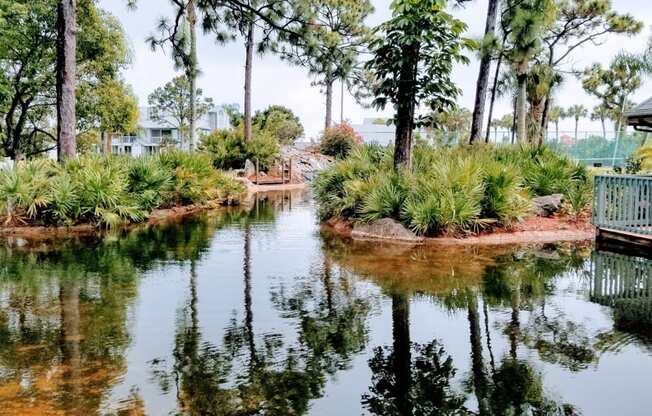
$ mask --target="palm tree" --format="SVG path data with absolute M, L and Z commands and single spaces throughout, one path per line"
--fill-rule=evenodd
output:
M 472 143 L 481 136 L 482 125 L 484 117 L 484 111 L 490 73 L 491 61 L 491 55 L 486 51 L 482 51 L 479 74 L 476 86 L 476 91 L 471 130 L 470 143 Z M 494 36 L 499 6 L 499 0 L 489 0 L 484 38 L 489 38 Z
M 540 50 L 541 42 L 541 36 L 548 26 L 554 22 L 555 12 L 554 14 L 555 4 L 553 0 L 524 0 L 514 4 L 510 4 L 504 17 L 510 32 L 509 39 L 509 49 L 507 55 L 515 73 L 517 82 L 516 118 L 517 122 L 517 136 L 520 143 L 528 142 L 527 131 L 527 82 L 531 67 L 531 62 Z
M 606 129 L 605 122 L 608 117 L 609 119 L 610 111 L 605 105 L 601 104 L 594 107 L 591 113 L 590 118 L 593 122 L 594 121 L 600 120 L 602 128 L 603 138 L 606 139 Z
M 588 114 L 588 110 L 582 105 L 574 105 L 569 107 L 567 111 L 567 116 L 570 118 L 574 118 L 575 122 L 575 137 L 574 135 L 575 140 L 578 140 L 578 126 L 580 118 L 585 118 Z
M 553 106 L 550 111 L 548 115 L 548 122 L 554 123 L 555 127 L 555 131 L 556 141 L 559 142 L 559 124 L 560 120 L 566 119 L 566 114 L 564 109 L 559 106 Z
M 74 0 L 59 0 L 57 11 L 57 25 L 58 35 L 57 39 L 56 82 L 57 97 L 56 101 L 57 115 L 57 134 L 58 156 L 59 161 L 75 157 L 76 153 L 76 49 L 77 40 L 76 6 Z

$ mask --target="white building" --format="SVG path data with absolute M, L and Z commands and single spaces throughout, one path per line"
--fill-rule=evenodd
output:
M 139 117 L 137 125 L 137 132 L 113 137 L 111 144 L 112 153 L 138 156 L 152 154 L 159 152 L 161 145 L 166 146 L 174 145 L 180 146 L 180 137 L 178 129 L 173 127 L 175 123 L 171 121 L 160 120 L 153 115 L 151 107 L 139 108 Z M 230 120 L 228 115 L 222 106 L 219 106 L 202 117 L 196 124 L 196 135 L 198 139 L 202 134 L 207 134 L 216 129 L 231 128 Z
M 388 126 L 384 124 L 377 124 L 376 119 L 370 118 L 365 118 L 362 124 L 352 124 L 351 126 L 362 138 L 365 143 L 376 143 L 382 145 L 387 145 L 394 142 L 395 138 L 395 126 L 393 125 Z

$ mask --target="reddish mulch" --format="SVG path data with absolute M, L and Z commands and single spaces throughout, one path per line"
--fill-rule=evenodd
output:
M 586 213 L 577 218 L 572 218 L 567 216 L 543 217 L 531 217 L 511 227 L 499 227 L 484 231 L 480 233 L 460 236 L 449 235 L 427 238 L 423 243 L 427 245 L 446 246 L 481 245 L 487 246 L 496 245 L 533 244 L 593 240 L 596 232 L 590 222 L 590 216 Z M 354 226 L 348 221 L 337 217 L 324 222 L 324 229 L 338 235 L 350 238 Z M 391 242 L 390 240 L 380 238 L 380 240 Z

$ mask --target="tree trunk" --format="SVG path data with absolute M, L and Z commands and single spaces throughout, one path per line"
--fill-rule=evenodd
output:
M 503 57 L 502 48 L 505 42 L 505 36 L 503 36 L 503 40 L 501 46 L 501 51 L 496 65 L 492 88 L 491 95 L 489 110 L 489 118 L 487 126 L 487 131 L 485 141 L 487 144 L 489 141 L 489 128 L 493 114 L 497 92 L 497 84 L 499 79 L 500 73 Z
M 344 124 L 344 101 L 345 85 L 345 81 L 343 78 L 341 81 L 341 93 L 340 120 L 340 124 Z
M 394 360 L 393 364 L 395 380 L 395 390 L 394 395 L 397 402 L 397 408 L 401 415 L 412 415 L 412 401 L 409 394 L 412 381 L 411 372 L 411 349 L 409 313 L 409 300 L 407 296 L 403 294 L 394 294 L 392 297 L 392 326 L 393 340 Z
M 246 52 L 245 75 L 245 86 L 244 109 L 244 134 L 246 143 L 252 141 L 252 112 L 251 99 L 252 77 L 253 52 L 254 46 L 254 24 L 251 22 L 248 29 L 246 40 Z
M 601 120 L 602 131 L 603 133 L 603 139 L 607 140 L 606 139 L 606 129 L 605 120 L 603 117 Z
M 489 78 L 491 66 L 491 57 L 486 53 L 481 57 L 480 68 L 476 88 L 476 92 L 471 131 L 471 135 L 469 140 L 471 144 L 480 139 L 482 134 L 482 125 L 484 118 L 484 112 Z M 499 0 L 489 0 L 485 32 L 485 37 L 494 34 L 497 20 L 498 8 Z
M 76 82 L 76 0 L 58 0 L 57 27 L 58 32 L 57 43 L 56 79 L 57 101 L 57 133 L 58 155 L 59 162 L 76 156 L 76 114 L 75 110 L 76 100 L 75 94 Z
M 419 45 L 414 45 L 411 50 L 406 51 L 405 57 L 400 71 L 400 75 L 396 107 L 396 129 L 394 157 L 394 168 L 398 170 L 401 166 L 409 169 L 411 165 L 412 144 L 414 125 L 415 102 L 416 88 L 416 74 L 419 56 Z
M 518 338 L 520 334 L 520 323 L 521 285 L 519 281 L 512 293 L 511 300 L 512 313 L 511 314 L 511 321 L 509 327 L 510 351 L 510 355 L 513 359 L 517 359 Z
M 332 111 L 333 91 L 333 87 L 334 81 L 331 77 L 330 72 L 326 78 L 326 102 L 325 125 L 325 130 L 329 129 L 332 125 Z
M 517 139 L 520 144 L 524 144 L 527 143 L 527 121 L 526 116 L 527 92 L 526 88 L 527 78 L 527 74 L 520 74 L 518 77 L 518 85 L 517 108 Z
M 574 134 L 575 140 L 577 143 L 578 139 L 578 130 L 579 118 L 576 117 L 575 120 L 575 127 Z
M 560 138 L 559 133 L 559 122 L 557 121 L 555 121 L 555 130 L 556 140 L 558 143 Z
M 248 219 L 245 224 L 244 237 L 244 261 L 243 265 L 244 285 L 245 290 L 244 293 L 245 320 L 246 338 L 248 345 L 250 357 L 250 366 L 253 368 L 257 362 L 253 324 L 252 290 L 251 277 L 251 226 Z
M 62 354 L 65 371 L 65 379 L 66 391 L 69 396 L 65 402 L 66 409 L 72 414 L 76 414 L 80 411 L 79 402 L 82 393 L 81 388 L 82 366 L 81 341 L 81 318 L 79 300 L 80 302 L 80 290 L 79 283 L 74 280 L 74 277 L 69 279 L 62 279 L 60 287 L 61 329 L 62 345 Z
M 198 72 L 197 68 L 198 64 L 197 57 L 196 18 L 195 0 L 189 0 L 187 12 L 188 14 L 188 21 L 190 28 L 190 68 L 187 69 L 190 86 L 190 102 L 189 145 L 188 147 L 190 152 L 194 151 L 196 138 L 196 125 L 197 117 L 196 98 L 197 88 L 196 84 Z
M 488 414 L 488 408 L 486 399 L 487 395 L 487 377 L 484 364 L 482 346 L 482 338 L 480 326 L 480 319 L 476 296 L 472 295 L 468 302 L 468 315 L 470 338 L 471 347 L 472 367 L 473 378 L 475 394 L 478 402 L 479 414 L 484 415 Z
M 516 118 L 517 108 L 517 97 L 514 97 L 513 102 L 513 113 L 512 117 L 511 138 L 511 145 L 515 144 L 515 140 L 517 117 Z

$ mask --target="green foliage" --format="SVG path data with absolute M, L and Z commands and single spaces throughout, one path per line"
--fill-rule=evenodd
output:
M 0 146 L 6 157 L 31 156 L 48 151 L 55 143 L 55 133 L 50 126 L 55 111 L 56 51 L 56 40 L 57 36 L 56 17 L 57 2 L 52 0 L 0 0 L 0 117 L 4 122 L 0 124 Z M 123 30 L 115 17 L 97 7 L 94 1 L 79 1 L 77 7 L 77 81 L 82 88 L 102 82 L 109 83 L 119 80 L 119 72 L 129 61 L 130 54 Z M 98 118 L 108 107 L 81 107 L 78 130 L 85 130 L 84 121 Z
M 244 136 L 241 129 L 218 129 L 204 136 L 200 139 L 199 150 L 210 154 L 213 159 L 213 165 L 219 169 L 236 169 L 243 168 L 247 157 Z
M 419 144 L 415 149 L 413 169 L 395 171 L 392 167 L 393 154 L 391 150 L 375 146 L 363 146 L 319 175 L 315 183 L 315 190 L 321 218 L 341 217 L 356 221 L 369 221 L 387 217 L 394 218 L 421 235 L 474 232 L 492 225 L 505 226 L 522 220 L 531 211 L 531 197 L 561 192 L 571 202 L 573 210 L 581 210 L 586 206 L 587 194 L 578 191 L 590 189 L 589 179 L 585 169 L 566 158 L 545 147 L 502 147 L 480 146 L 444 148 Z
M 320 151 L 322 154 L 339 158 L 346 158 L 354 148 L 362 144 L 362 139 L 349 124 L 341 124 L 325 130 L 320 141 Z
M 576 218 L 582 214 L 592 201 L 592 181 L 571 181 L 564 193 L 565 197 L 565 209 L 568 213 Z
M 644 54 L 636 54 L 620 52 L 611 62 L 607 68 L 597 63 L 586 69 L 582 77 L 582 85 L 587 93 L 599 99 L 601 107 L 607 112 L 614 121 L 618 132 L 626 124 L 625 115 L 630 105 L 629 97 L 641 87 L 643 77 L 651 72 L 649 57 Z
M 231 178 L 213 169 L 210 158 L 205 155 L 191 154 L 180 152 L 168 152 L 148 158 L 137 159 L 118 157 L 82 157 L 60 165 L 48 160 L 37 160 L 19 163 L 15 169 L 0 171 L 0 209 L 6 223 L 26 223 L 50 225 L 70 225 L 82 223 L 90 223 L 108 227 L 114 227 L 123 223 L 144 221 L 153 209 L 181 204 L 205 203 L 210 200 L 229 198 L 242 190 L 240 185 Z
M 214 166 L 219 169 L 240 169 L 244 168 L 247 158 L 253 162 L 258 161 L 260 169 L 266 169 L 270 166 L 274 159 L 278 157 L 280 152 L 280 147 L 275 137 L 266 130 L 254 129 L 252 141 L 248 143 L 245 140 L 242 127 L 232 129 L 228 129 L 216 130 L 203 137 L 200 142 L 199 149 L 209 155 L 212 159 Z
M 283 43 L 279 49 L 281 58 L 294 65 L 301 66 L 307 69 L 310 75 L 317 80 L 313 83 L 322 87 L 326 91 L 332 91 L 333 83 L 337 80 L 344 80 L 350 88 L 361 85 L 356 82 L 360 72 L 360 57 L 364 52 L 370 38 L 371 32 L 364 22 L 374 9 L 371 0 L 298 0 L 296 5 L 304 5 L 309 12 L 311 23 L 300 42 Z
M 468 58 L 462 54 L 467 49 L 475 48 L 476 44 L 469 39 L 460 38 L 467 26 L 445 11 L 445 2 L 438 0 L 417 1 L 401 0 L 392 3 L 392 18 L 375 29 L 377 37 L 369 44 L 374 56 L 366 65 L 367 70 L 373 73 L 375 80 L 373 87 L 374 98 L 373 107 L 384 109 L 389 102 L 397 104 L 407 100 L 405 104 L 418 106 L 423 102 L 432 110 L 440 112 L 455 108 L 455 99 L 460 91 L 450 77 L 454 62 L 468 62 Z M 397 114 L 393 122 L 398 125 Z M 404 68 L 410 68 L 409 73 Z
M 110 133 L 132 132 L 136 130 L 138 115 L 137 101 L 130 87 L 119 79 L 103 79 L 97 82 L 91 81 L 81 82 L 77 88 L 77 105 L 76 109 L 80 130 L 94 129 Z
M 156 89 L 148 98 L 148 102 L 151 109 L 151 118 L 165 125 L 178 129 L 184 142 L 189 136 L 189 130 L 192 117 L 191 106 L 192 98 L 195 98 L 196 112 L 196 117 L 195 121 L 198 120 L 210 111 L 213 107 L 213 103 L 212 99 L 202 97 L 203 91 L 197 88 L 193 97 L 190 80 L 187 76 L 183 75 L 174 78 L 163 86 Z
M 288 108 L 278 105 L 272 105 L 264 111 L 256 113 L 253 119 L 254 126 L 260 130 L 266 131 L 270 134 L 281 144 L 292 144 L 304 134 L 304 129 L 298 117 Z

